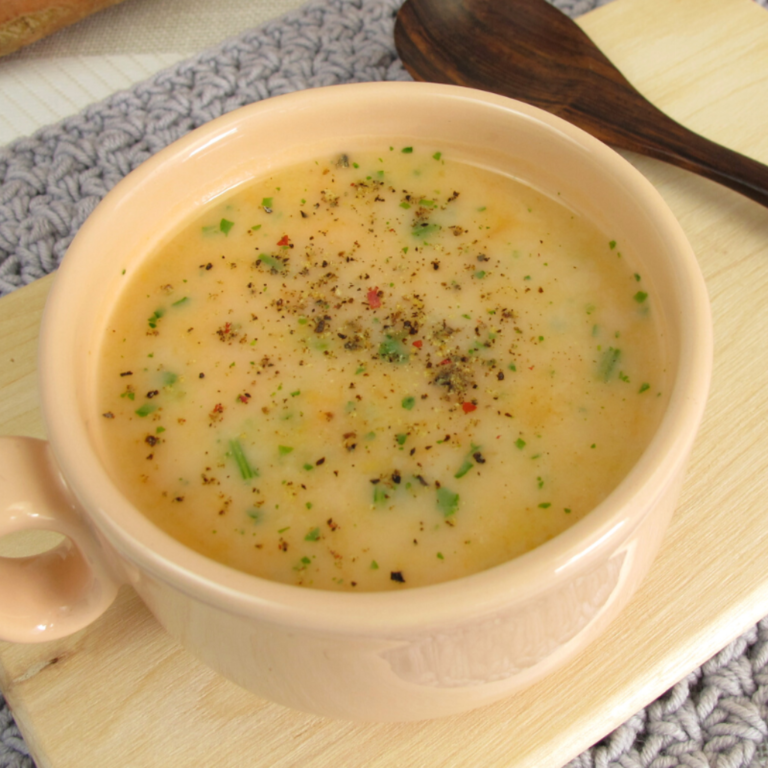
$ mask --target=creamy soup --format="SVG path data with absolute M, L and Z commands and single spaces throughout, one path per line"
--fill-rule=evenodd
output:
M 544 543 L 586 515 L 621 481 L 646 447 L 665 406 L 663 346 L 651 292 L 621 244 L 559 203 L 504 175 L 473 166 L 435 148 L 398 146 L 341 154 L 278 171 L 215 201 L 133 272 L 129 271 L 103 340 L 97 402 L 99 430 L 111 473 L 123 491 L 156 525 L 191 548 L 229 566 L 279 582 L 324 589 L 389 590 L 437 583 L 493 567 Z

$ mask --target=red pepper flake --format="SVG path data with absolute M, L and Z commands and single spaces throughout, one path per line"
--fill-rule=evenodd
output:
M 212 424 L 221 421 L 223 418 L 224 407 L 221 403 L 217 403 L 209 414 L 209 419 Z
M 438 363 L 441 365 L 447 365 L 451 363 L 451 359 L 447 358 Z
M 415 347 L 420 349 L 423 345 L 423 341 L 421 340 L 417 340 L 412 343 L 412 345 Z
M 277 245 L 282 246 L 287 246 L 291 243 L 287 235 L 284 235 L 277 243 Z
M 462 408 L 465 414 L 466 413 L 470 413 L 476 410 L 477 406 L 474 404 L 470 402 L 466 402 L 462 403 Z
M 227 322 L 217 330 L 216 333 L 219 337 L 220 341 L 225 342 L 231 341 L 238 336 L 238 332 L 231 322 Z
M 378 287 L 368 290 L 367 295 L 367 299 L 370 307 L 373 309 L 381 307 L 381 298 Z
M 237 399 L 241 402 L 247 404 L 252 396 L 250 394 L 246 392 L 247 393 L 240 394 Z

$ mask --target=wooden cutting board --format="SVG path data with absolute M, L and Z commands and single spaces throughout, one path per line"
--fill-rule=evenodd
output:
M 35 646 L 0 645 L 0 683 L 39 768 L 233 766 L 357 767 L 502 765 L 508 768 L 558 768 L 628 718 L 768 613 L 768 386 L 768 210 L 716 185 L 655 161 L 629 157 L 657 186 L 680 220 L 697 253 L 708 284 L 714 311 L 716 360 L 712 394 L 681 501 L 660 556 L 635 599 L 601 639 L 569 667 L 514 698 L 460 717 L 418 724 L 349 724 L 297 713 L 259 699 L 211 673 L 167 637 L 130 589 L 124 588 L 115 604 L 97 623 L 68 639 Z M 580 19 L 582 26 L 645 94 L 677 119 L 713 139 L 768 163 L 768 13 L 750 0 L 618 0 Z M 35 385 L 36 332 L 49 277 L 0 300 L 0 433 L 43 436 Z

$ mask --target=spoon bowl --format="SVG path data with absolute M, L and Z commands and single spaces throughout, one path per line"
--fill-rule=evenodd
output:
M 654 157 L 710 179 L 768 207 L 768 166 L 702 137 L 669 118 L 640 94 L 574 21 L 544 0 L 406 0 L 398 14 L 395 29 L 395 44 L 406 69 L 417 80 L 464 85 L 515 98 L 551 112 L 571 122 L 610 145 Z

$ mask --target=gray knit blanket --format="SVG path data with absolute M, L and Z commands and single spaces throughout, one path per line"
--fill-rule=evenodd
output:
M 258 29 L 249 30 L 128 90 L 95 104 L 76 115 L 0 149 L 0 297 L 55 270 L 78 229 L 97 204 L 116 183 L 154 153 L 209 120 L 251 102 L 300 89 L 349 82 L 410 79 L 396 55 L 393 40 L 394 16 L 403 0 L 312 0 L 306 6 Z M 765 619 L 597 744 L 572 761 L 566 768 L 768 768 L 768 623 Z M 34 768 L 34 763 L 4 701 L 0 696 L 0 768 Z M 573 17 L 612 0 L 552 0 L 561 9 Z M 767 8 L 768 0 L 755 0 Z

